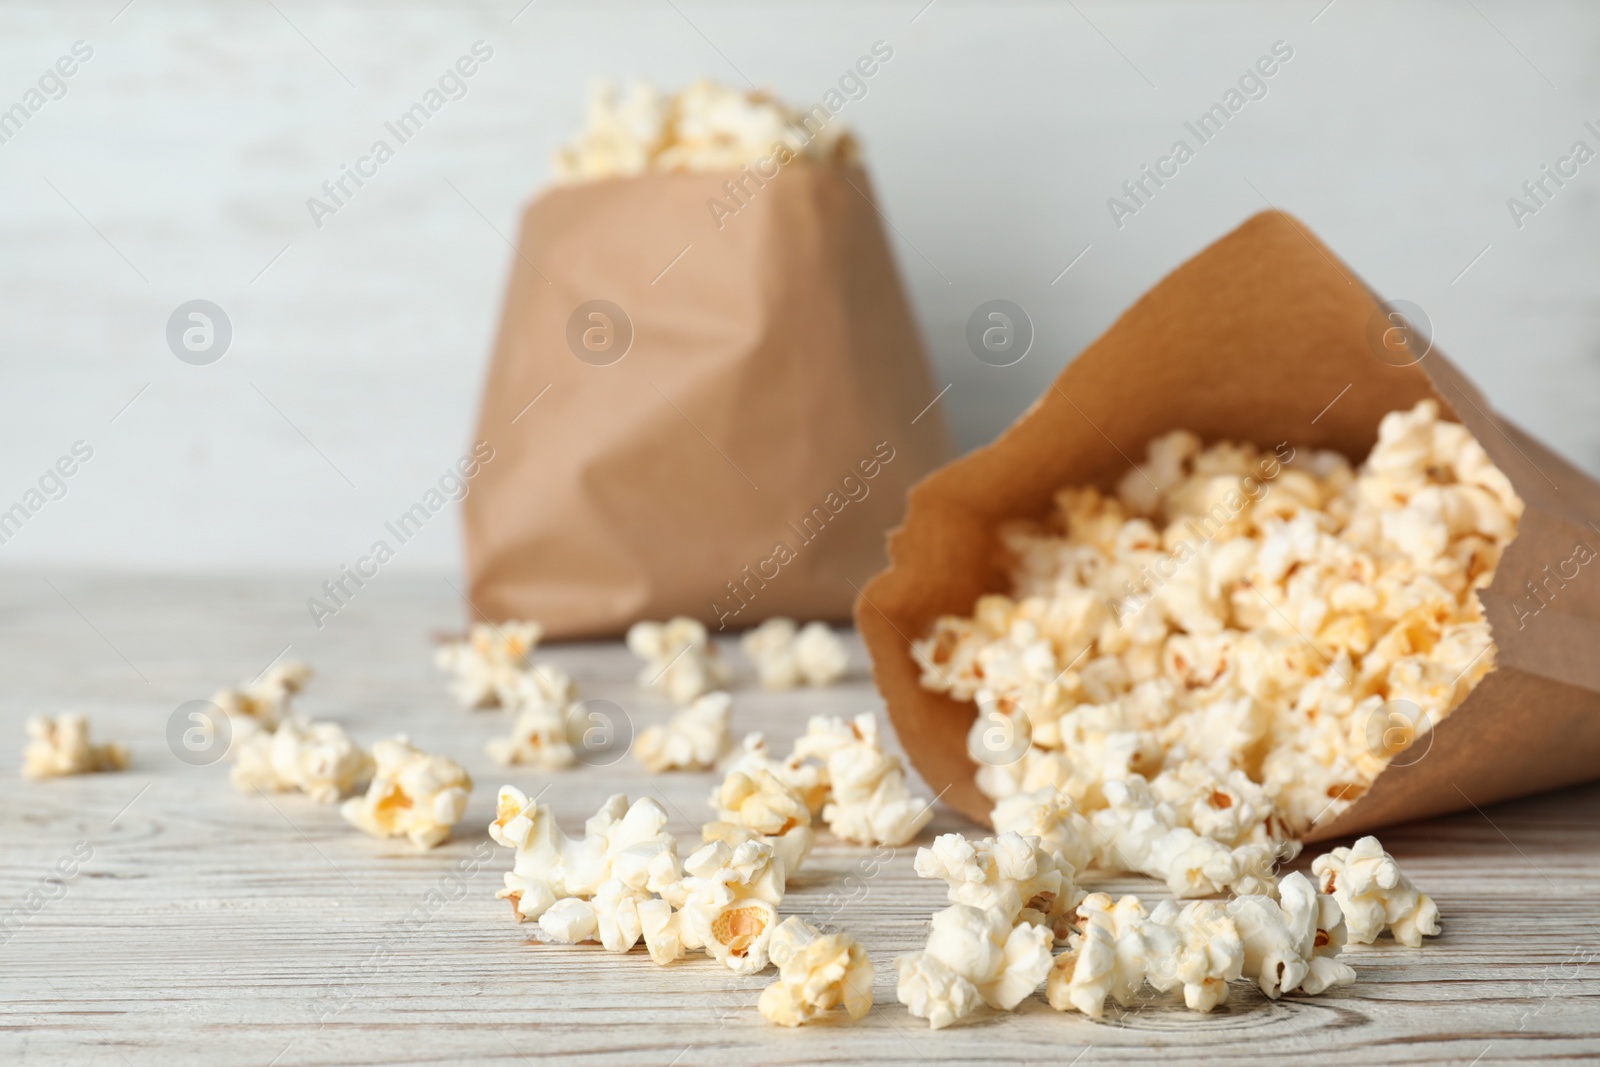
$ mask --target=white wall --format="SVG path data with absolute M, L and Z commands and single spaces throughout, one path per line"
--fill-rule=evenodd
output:
M 937 0 L 808 7 L 747 3 L 534 4 L 511 22 L 523 2 L 407 5 L 241 0 L 206 3 L 9 3 L 0 13 L 0 109 L 9 106 L 78 39 L 95 55 L 0 151 L 0 509 L 10 505 L 78 439 L 95 455 L 0 553 L 0 565 L 335 568 L 358 553 L 466 447 L 501 290 L 518 205 L 547 177 L 549 152 L 575 128 L 591 77 L 640 75 L 670 86 L 703 74 L 767 84 L 796 101 L 812 101 L 879 38 L 896 53 L 843 118 L 859 132 L 941 382 L 955 383 L 942 402 L 964 446 L 987 440 L 1021 411 L 1058 368 L 1169 268 L 1270 201 L 1296 213 L 1380 291 L 1424 306 L 1441 345 L 1510 413 L 1588 469 L 1600 471 L 1600 162 L 1588 165 L 1518 230 L 1505 202 L 1580 137 L 1600 149 L 1584 120 L 1600 120 L 1600 13 L 1590 4 L 1308 2 L 1291 4 L 1111 3 L 1018 6 Z M 336 216 L 315 229 L 304 202 L 479 38 L 496 52 L 453 102 Z M 1280 39 L 1295 51 L 1257 99 L 1120 230 L 1105 202 Z M 1022 364 L 1001 370 L 977 363 L 962 339 L 967 313 L 987 297 L 1008 297 L 1030 310 L 1040 337 Z M 213 366 L 186 366 L 166 349 L 164 323 L 177 304 L 200 296 L 222 305 L 235 325 L 231 351 Z M 442 519 L 403 550 L 395 566 L 449 565 L 458 553 L 454 519 Z

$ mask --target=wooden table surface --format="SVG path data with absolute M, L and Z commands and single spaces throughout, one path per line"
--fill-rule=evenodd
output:
M 761 1019 L 754 1001 L 771 976 L 739 977 L 701 956 L 661 969 L 644 954 L 534 944 L 494 894 L 512 858 L 483 831 L 502 781 L 545 796 L 571 831 L 612 791 L 658 797 L 686 837 L 707 819 L 712 774 L 648 775 L 631 759 L 549 775 L 491 765 L 482 744 L 507 726 L 502 713 L 458 711 L 430 663 L 430 633 L 459 625 L 465 609 L 454 578 L 383 574 L 320 632 L 303 607 L 324 577 L 161 578 L 7 571 L 0 583 L 0 918 L 23 911 L 0 935 L 0 1062 L 8 1064 L 520 1064 L 977 1063 L 981 1062 L 1231 1064 L 1258 1057 L 1306 1064 L 1596 1062 L 1600 1049 L 1600 787 L 1581 788 L 1388 831 L 1382 839 L 1441 908 L 1445 933 L 1417 951 L 1386 943 L 1349 952 L 1359 982 L 1327 996 L 1270 1001 L 1241 984 L 1224 1010 L 1196 1016 L 1162 996 L 1099 1024 L 1051 1010 L 1038 993 L 1013 1014 L 991 1013 L 937 1034 L 895 1001 L 894 957 L 923 945 L 929 914 L 944 904 L 943 885 L 914 878 L 914 846 L 900 849 L 872 876 L 871 852 L 824 836 L 780 910 L 835 922 L 861 939 L 877 967 L 874 1010 L 862 1021 L 780 1030 Z M 246 797 L 229 788 L 225 763 L 189 767 L 170 752 L 164 735 L 174 708 L 261 669 L 287 646 L 319 671 L 300 710 L 342 722 L 365 744 L 398 730 L 465 763 L 478 785 L 455 839 L 425 855 L 362 835 L 304 796 Z M 128 743 L 135 759 L 128 772 L 31 783 L 18 777 L 26 716 L 69 709 L 87 712 L 98 734 Z M 735 731 L 763 730 L 784 750 L 810 714 L 879 709 L 859 647 L 849 683 L 825 690 L 768 695 L 751 687 L 748 666 L 736 653 Z M 669 708 L 633 689 L 634 661 L 615 643 L 551 646 L 543 657 L 570 670 L 587 694 L 616 700 L 640 726 L 663 719 Z M 74 878 L 44 883 L 60 860 L 93 852 Z M 925 836 L 972 826 L 942 808 Z M 1129 879 L 1107 884 L 1155 898 L 1154 884 Z

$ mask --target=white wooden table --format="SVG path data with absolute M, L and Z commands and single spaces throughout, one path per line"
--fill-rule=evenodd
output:
M 0 1063 L 243 1065 L 525 1063 L 643 1064 L 764 1063 L 1239 1063 L 1255 1058 L 1303 1063 L 1494 1063 L 1600 1059 L 1600 787 L 1589 787 L 1390 831 L 1384 841 L 1441 907 L 1446 932 L 1417 952 L 1390 944 L 1351 952 L 1359 984 L 1327 996 L 1268 1001 L 1248 986 L 1211 1016 L 1192 1015 L 1163 996 L 1101 1024 L 1052 1011 L 1037 994 L 1018 1009 L 934 1034 L 894 1000 L 894 958 L 923 944 L 928 915 L 943 904 L 943 886 L 914 878 L 911 847 L 899 850 L 874 878 L 858 874 L 871 852 L 823 837 L 781 910 L 833 920 L 862 939 L 877 967 L 874 1010 L 865 1020 L 784 1031 L 766 1024 L 753 1005 L 768 976 L 741 979 L 703 957 L 659 969 L 644 954 L 537 945 L 493 895 L 511 858 L 483 832 L 502 781 L 545 794 L 571 831 L 613 790 L 659 797 L 684 836 L 706 819 L 710 774 L 647 775 L 631 760 L 552 775 L 494 768 L 482 744 L 506 726 L 502 713 L 456 710 L 429 662 L 430 632 L 459 625 L 464 605 L 446 578 L 385 575 L 321 633 L 303 608 L 318 578 L 162 579 L 11 572 L 0 580 L 0 917 L 24 902 L 59 860 L 92 848 L 92 858 L 0 945 Z M 307 798 L 242 796 L 228 787 L 225 764 L 191 768 L 170 754 L 163 732 L 174 707 L 262 668 L 288 644 L 320 672 L 300 707 L 317 718 L 338 718 L 364 743 L 398 730 L 467 764 L 479 785 L 456 839 L 428 855 L 365 837 Z M 133 747 L 129 772 L 29 784 L 16 776 L 28 713 L 85 710 L 99 732 Z M 814 693 L 766 694 L 748 687 L 748 664 L 735 697 L 736 730 L 762 729 L 784 749 L 812 712 L 844 714 L 880 706 L 860 663 L 847 685 Z M 588 692 L 623 704 L 639 726 L 661 719 L 668 708 L 632 689 L 635 664 L 616 644 L 548 648 Z M 445 876 L 475 854 L 489 857 L 460 889 Z M 941 809 L 927 835 L 971 826 Z M 1152 884 L 1121 879 L 1110 886 L 1155 896 Z

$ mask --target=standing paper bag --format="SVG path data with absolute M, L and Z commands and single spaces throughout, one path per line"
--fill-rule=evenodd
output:
M 883 532 L 901 518 L 907 487 L 949 455 L 948 440 L 924 357 L 862 170 L 795 160 L 764 181 L 751 174 L 653 174 L 550 189 L 526 209 L 477 433 L 495 449 L 463 505 L 472 607 L 489 619 L 536 618 L 555 639 L 614 635 L 637 619 L 690 615 L 717 629 L 745 628 L 773 615 L 846 620 L 858 586 L 883 565 Z
M 1521 497 L 1526 509 L 1490 585 L 1479 592 L 1496 644 L 1496 667 L 1419 743 L 1432 747 L 1384 770 L 1366 793 L 1335 817 L 1314 824 L 1306 839 L 1321 840 L 1600 778 L 1600 485 L 1506 421 L 1441 353 L 1420 340 L 1301 226 L 1282 213 L 1258 215 L 1166 277 L 1066 368 L 1038 401 L 998 441 L 939 470 L 912 489 L 905 525 L 890 536 L 891 567 L 866 587 L 857 607 L 858 624 L 872 656 L 875 676 L 905 750 L 927 783 L 964 814 L 986 824 L 992 804 L 977 788 L 965 741 L 976 707 L 921 688 L 908 642 L 926 635 L 938 615 L 968 615 L 978 595 L 1010 590 L 995 534 L 1001 521 L 1045 515 L 1057 490 L 1073 484 L 1112 488 L 1151 438 L 1180 426 L 1211 440 L 1250 440 L 1269 450 L 1279 442 L 1338 450 L 1357 463 L 1371 450 L 1381 416 L 1429 397 L 1472 432 Z M 1592 560 L 1573 576 L 1551 582 L 1551 570 L 1577 559 Z

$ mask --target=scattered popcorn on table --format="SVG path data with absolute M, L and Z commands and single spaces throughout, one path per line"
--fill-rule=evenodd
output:
M 344 801 L 340 814 L 359 829 L 381 838 L 404 836 L 418 849 L 431 849 L 448 838 L 452 827 L 462 818 L 473 786 L 470 776 L 458 763 L 445 757 L 431 755 L 415 748 L 404 735 L 378 742 L 373 746 L 374 772 L 366 794 Z
M 672 715 L 666 724 L 651 726 L 640 732 L 633 746 L 634 755 L 651 772 L 675 770 L 703 770 L 711 768 L 730 746 L 731 697 L 726 692 L 713 692 L 700 697 Z
M 124 746 L 115 742 L 96 744 L 89 741 L 89 728 L 85 715 L 68 712 L 55 717 L 33 716 L 27 721 L 26 731 L 30 740 L 25 747 L 22 774 L 25 778 L 35 779 L 124 770 L 130 762 L 129 752 Z
M 771 1023 L 792 1027 L 801 1025 L 836 1007 L 843 1006 L 853 1021 L 863 1018 L 872 1007 L 871 985 L 876 971 L 866 953 L 854 939 L 842 933 L 824 934 L 798 916 L 791 916 L 778 925 L 768 943 L 770 961 L 779 967 L 779 980 L 762 991 L 757 1008 Z
M 934 915 L 927 949 L 898 958 L 898 998 L 915 1017 L 928 1019 L 933 1030 L 947 1027 L 975 1011 L 981 1003 L 1009 1012 L 1036 989 L 1051 969 L 1054 934 L 1047 928 L 1026 923 L 1014 925 L 1001 909 L 983 909 L 956 903 Z
M 636 81 L 620 92 L 610 82 L 597 82 L 587 105 L 587 130 L 572 144 L 559 150 L 552 165 L 558 181 L 576 182 L 657 172 L 733 171 L 769 157 L 780 166 L 799 156 L 818 162 L 846 162 L 854 156 L 853 140 L 837 123 L 818 124 L 812 116 L 791 109 L 766 92 L 736 90 L 702 78 L 670 96 L 645 83 Z
M 228 716 L 236 738 L 242 738 L 258 728 L 272 731 L 289 713 L 290 697 L 304 689 L 313 674 L 312 669 L 302 661 L 286 660 L 275 665 L 257 679 L 243 683 L 237 688 L 218 691 L 212 699 Z
M 821 814 L 831 831 L 839 837 L 860 844 L 906 845 L 932 819 L 932 802 L 910 795 L 900 759 L 883 751 L 879 738 L 877 721 L 871 713 L 861 713 L 851 722 L 824 716 L 814 716 L 809 721 L 807 734 L 796 742 L 794 754 L 801 758 L 817 758 L 825 763 L 831 794 Z
M 848 667 L 849 657 L 845 644 L 829 627 L 820 622 L 809 623 L 797 632 L 794 620 L 776 616 L 745 634 L 741 640 L 741 647 L 756 666 L 760 683 L 764 688 L 775 690 L 791 689 L 803 683 L 812 686 L 829 686 L 843 677 Z
M 729 685 L 731 672 L 710 640 L 704 626 L 693 618 L 677 617 L 666 623 L 638 622 L 629 629 L 626 636 L 627 648 L 647 664 L 639 677 L 639 685 L 664 695 L 680 706 L 689 704 L 698 698 Z
M 969 618 L 942 617 L 913 649 L 925 687 L 980 706 L 968 744 L 998 829 L 1035 833 L 1076 864 L 1088 848 L 1093 867 L 1149 873 L 1183 896 L 1225 890 L 1271 897 L 1273 863 L 1294 855 L 1293 837 L 1350 806 L 1395 756 L 1455 708 L 1494 664 L 1492 637 L 1478 597 L 1516 531 L 1523 503 L 1463 425 L 1440 420 L 1437 403 L 1427 400 L 1383 417 L 1375 446 L 1359 470 L 1333 452 L 1219 442 L 1208 446 L 1182 430 L 1157 437 L 1112 495 L 1092 488 L 1063 488 L 1047 523 L 1012 523 L 999 531 L 1012 573 L 1013 596 L 980 596 Z M 1019 758 L 998 765 L 985 743 L 1000 718 L 1027 747 Z
M 517 705 L 531 653 L 543 636 L 542 626 L 537 621 L 507 621 L 499 624 L 481 623 L 472 625 L 465 640 L 444 644 L 435 652 L 435 664 L 452 676 L 451 689 L 463 707 L 470 709 Z M 536 670 L 554 670 L 541 667 Z
M 971 842 L 954 833 L 937 836 L 933 846 L 918 849 L 914 870 L 921 878 L 941 879 L 949 885 L 949 901 L 1003 913 L 1014 924 L 1025 922 L 1048 927 L 1059 941 L 1067 940 L 1074 912 L 1083 894 L 1075 884 L 1073 867 L 1058 854 L 1041 848 L 1039 838 L 1026 838 L 1013 832 Z
M 235 750 L 235 761 L 230 770 L 230 781 L 240 793 L 301 791 L 318 803 L 332 803 L 354 792 L 371 779 L 374 765 L 371 756 L 351 739 L 342 726 L 333 722 L 312 722 L 290 716 L 279 723 L 275 731 L 262 730 L 248 736 Z
M 1364 836 L 1350 848 L 1340 847 L 1313 860 L 1312 869 L 1322 893 L 1331 895 L 1342 911 L 1349 943 L 1372 944 L 1387 927 L 1397 942 L 1415 948 L 1421 946 L 1423 936 L 1435 936 L 1440 932 L 1438 909 L 1430 897 L 1419 891 L 1374 836 Z

